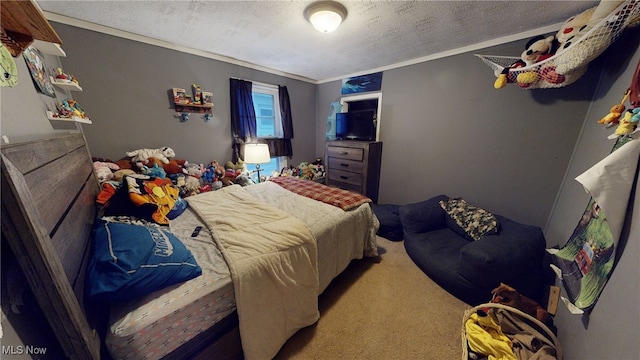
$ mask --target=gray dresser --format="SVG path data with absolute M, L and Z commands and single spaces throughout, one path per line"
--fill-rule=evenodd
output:
M 360 193 L 368 197 L 377 204 L 379 188 L 382 147 L 382 142 L 373 142 L 346 140 L 344 141 L 329 141 L 326 145 L 326 183 L 327 185 Z

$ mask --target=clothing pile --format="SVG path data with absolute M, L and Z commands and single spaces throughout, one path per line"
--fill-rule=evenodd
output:
M 463 321 L 463 359 L 514 360 L 533 359 L 550 360 L 562 359 L 562 351 L 555 335 L 556 329 L 549 313 L 534 301 L 520 294 L 514 289 L 502 283 L 500 286 L 492 291 L 493 297 L 491 302 L 474 307 L 466 312 Z

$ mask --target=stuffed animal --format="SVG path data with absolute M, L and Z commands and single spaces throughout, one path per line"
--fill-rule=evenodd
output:
M 525 49 L 521 54 L 521 58 L 502 70 L 494 84 L 494 88 L 499 89 L 503 87 L 508 83 L 516 82 L 520 87 L 527 88 L 539 80 L 538 71 L 532 71 L 514 72 L 510 70 L 532 65 L 545 59 L 554 54 L 557 44 L 553 35 L 547 36 L 539 35 L 530 39 L 525 45 Z
M 144 148 L 126 152 L 126 155 L 132 158 L 131 161 L 135 163 L 140 167 L 148 164 L 148 158 L 155 158 L 161 161 L 162 163 L 167 164 L 169 163 L 169 158 L 175 157 L 175 153 L 173 149 L 167 146 L 160 148 L 156 149 L 152 149 Z
M 207 184 L 211 184 L 214 180 L 216 176 L 213 165 L 209 165 L 203 169 L 202 175 L 202 179 L 203 183 Z
M 114 177 L 113 171 L 121 169 L 117 164 L 111 162 L 93 161 L 93 165 L 95 172 L 97 178 L 100 183 L 113 179 Z
M 217 175 L 215 176 L 221 177 L 224 175 L 225 171 L 225 167 L 219 164 L 217 160 L 213 160 L 211 163 L 211 164 L 214 168 L 214 173 Z
M 117 181 L 121 181 L 123 180 L 125 176 L 130 175 L 136 173 L 132 170 L 130 169 L 122 169 L 115 171 L 113 175 L 113 180 Z
M 603 125 L 611 126 L 619 123 L 619 120 L 622 114 L 625 110 L 626 108 L 624 104 L 617 104 L 612 107 L 611 108 L 608 114 L 596 122 L 599 124 L 605 124 Z
M 168 163 L 166 164 L 160 164 L 167 174 L 175 174 L 184 173 L 184 165 L 187 161 L 183 160 L 170 159 Z
M 581 13 L 576 15 L 569 18 L 562 24 L 555 37 L 558 44 L 558 50 L 562 50 L 567 48 L 578 38 L 575 38 L 580 32 L 581 29 L 585 29 L 588 22 L 597 7 L 593 7 L 586 10 Z
M 151 177 L 164 178 L 166 177 L 166 173 L 162 167 L 161 167 L 156 163 L 153 167 L 149 167 L 145 166 L 142 169 L 142 173 Z
M 243 186 L 247 186 L 253 184 L 253 182 L 247 174 L 239 174 L 235 179 L 235 183 L 240 185 Z
M 632 116 L 630 119 L 631 124 L 632 123 L 634 123 L 637 125 L 640 121 L 640 107 L 637 107 L 632 110 L 631 111 L 633 115 Z
M 559 45 L 558 51 L 565 52 L 556 62 L 558 73 L 567 74 L 576 69 L 587 65 L 607 49 L 614 39 L 616 34 L 631 23 L 633 23 L 638 19 L 628 19 L 630 11 L 622 11 L 618 14 L 614 11 L 625 1 L 614 1 L 602 0 L 597 6 L 588 9 L 568 19 L 561 27 L 556 35 Z M 605 24 L 601 23 L 606 20 Z
M 632 119 L 635 114 L 631 109 L 625 112 L 623 117 L 619 120 L 619 124 L 614 133 L 608 136 L 609 139 L 615 139 L 621 136 L 625 136 L 631 134 L 635 129 L 637 127 L 638 121 L 633 122 Z M 640 120 L 640 115 L 637 119 Z M 640 110 L 637 111 L 640 112 Z
M 552 56 L 556 52 L 557 42 L 554 35 L 547 36 L 539 35 L 529 40 L 526 45 L 526 48 L 521 55 L 521 59 L 528 66 L 541 62 Z M 516 82 L 520 87 L 527 88 L 535 84 L 540 80 L 545 80 L 554 84 L 564 82 L 564 77 L 555 73 L 555 67 L 551 66 L 545 66 L 537 69 L 520 73 L 516 78 Z
M 526 47 L 522 54 L 521 53 L 521 58 L 527 66 L 541 61 L 555 53 L 556 43 L 555 36 L 552 35 L 548 36 L 539 35 L 534 37 L 527 42 Z
M 186 162 L 184 167 L 186 174 L 194 177 L 200 179 L 202 176 L 204 170 L 204 166 L 201 164 L 190 163 Z
M 226 162 L 224 167 L 228 170 L 229 169 L 235 170 L 236 174 L 237 174 L 241 173 L 244 168 L 244 161 L 239 159 L 236 163 L 231 162 L 233 161 L 228 161 Z

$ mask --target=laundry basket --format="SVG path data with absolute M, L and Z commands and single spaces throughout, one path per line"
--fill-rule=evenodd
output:
M 469 353 L 468 340 L 466 330 L 466 324 L 472 314 L 476 313 L 477 311 L 481 310 L 486 312 L 489 309 L 504 309 L 517 315 L 528 323 L 535 326 L 540 329 L 553 344 L 556 352 L 556 360 L 562 360 L 563 358 L 562 349 L 554 332 L 550 330 L 548 326 L 534 317 L 516 308 L 499 303 L 486 303 L 474 307 L 464 312 L 462 324 L 462 347 L 463 351 L 462 356 L 462 360 L 469 360 Z M 517 359 L 520 360 L 526 360 L 524 359 Z
M 607 16 L 594 25 L 578 39 L 573 41 L 571 45 L 563 49 L 559 49 L 554 55 L 532 65 L 517 67 L 512 65 L 520 61 L 520 57 L 513 57 L 476 54 L 482 61 L 494 70 L 494 76 L 499 77 L 505 74 L 507 83 L 515 83 L 519 86 L 526 89 L 547 88 L 556 88 L 568 85 L 579 79 L 586 71 L 589 63 L 607 49 L 620 35 L 625 28 L 630 25 L 636 25 L 640 18 L 640 0 L 626 0 Z M 502 87 L 496 85 L 496 89 Z

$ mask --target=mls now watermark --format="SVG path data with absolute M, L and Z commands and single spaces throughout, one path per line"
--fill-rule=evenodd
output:
M 1 354 L 4 355 L 46 355 L 47 349 L 46 347 L 40 347 L 29 345 L 16 345 L 18 346 L 10 345 L 2 345 Z

